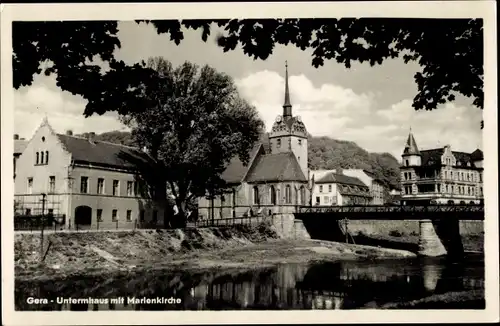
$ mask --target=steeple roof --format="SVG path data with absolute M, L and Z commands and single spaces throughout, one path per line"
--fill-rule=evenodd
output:
M 291 109 L 292 107 L 290 99 L 289 85 L 288 78 L 288 65 L 286 60 L 285 62 L 285 92 L 283 108 L 283 117 L 286 118 L 292 117 L 292 111 Z
M 415 140 L 411 131 L 410 129 L 410 131 L 405 148 L 403 154 L 404 155 L 421 155 L 421 154 L 418 148 Z

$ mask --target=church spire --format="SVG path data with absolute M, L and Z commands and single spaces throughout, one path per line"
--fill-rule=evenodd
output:
M 403 155 L 421 155 L 421 154 L 418 148 L 410 127 L 410 132 L 408 136 L 407 142 L 404 150 Z
M 290 100 L 289 86 L 288 79 L 288 65 L 286 60 L 285 63 L 285 94 L 283 108 L 283 116 L 285 119 L 293 117 L 292 116 L 292 106 Z

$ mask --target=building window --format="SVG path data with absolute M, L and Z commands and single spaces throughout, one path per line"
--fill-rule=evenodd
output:
M 134 196 L 133 189 L 134 191 L 133 186 L 133 182 L 131 181 L 127 181 L 127 196 Z
M 305 205 L 306 203 L 306 191 L 304 186 L 303 185 L 300 189 L 301 199 L 301 205 Z
M 144 222 L 145 220 L 145 212 L 144 210 L 140 210 L 140 216 L 139 218 L 141 222 Z
M 152 219 L 153 223 L 156 224 L 158 219 L 158 214 L 157 210 L 153 210 L 153 214 Z
M 287 204 L 291 204 L 292 202 L 291 190 L 291 186 L 289 185 L 287 185 L 285 189 L 285 200 Z
M 437 184 L 437 192 L 440 193 L 441 191 L 441 185 L 439 184 Z
M 49 216 L 53 216 L 54 210 L 55 209 L 50 208 L 52 209 L 48 209 L 48 214 Z
M 471 195 L 475 195 L 475 188 L 472 187 L 471 190 Z
M 104 178 L 98 178 L 97 185 L 97 193 L 100 194 L 104 194 Z
M 119 180 L 113 180 L 113 186 L 112 195 L 115 196 L 119 196 Z
M 302 145 L 302 140 L 300 139 L 298 139 L 298 144 L 301 145 Z
M 88 177 L 82 176 L 81 179 L 81 183 L 80 192 L 83 193 L 88 193 Z
M 328 185 L 328 192 L 331 193 L 332 191 L 332 185 Z
M 276 192 L 274 186 L 271 186 L 270 189 L 270 200 L 272 205 L 276 205 Z
M 258 205 L 260 204 L 259 195 L 259 191 L 257 186 L 254 186 L 253 189 L 253 201 L 254 205 Z
M 127 221 L 131 221 L 132 219 L 132 212 L 131 210 L 127 210 L 126 215 L 126 219 Z
M 320 203 L 320 197 L 317 196 L 316 199 L 316 205 L 319 205 Z
M 38 166 L 39 162 L 39 152 L 36 152 L 36 163 Z
M 319 187 L 319 192 L 322 193 L 323 191 L 323 187 L 321 184 Z
M 29 208 L 27 208 L 25 212 L 25 215 L 31 215 L 31 209 Z
M 27 180 L 27 194 L 32 194 L 33 190 L 33 177 L 29 177 Z
M 103 210 L 101 209 L 97 209 L 97 220 L 98 222 L 102 222 L 102 214 Z
M 409 166 L 409 160 L 405 160 L 405 165 L 408 166 Z
M 329 204 L 329 197 L 328 196 L 324 196 L 324 200 L 325 204 Z
M 445 177 L 445 179 L 448 179 L 448 175 L 446 170 L 444 173 Z
M 49 152 L 47 151 L 45 151 L 45 164 L 48 164 L 49 162 Z
M 42 151 L 41 153 L 40 164 L 44 164 L 44 152 Z
M 54 193 L 55 191 L 55 176 L 50 176 L 49 179 L 49 188 L 48 192 L 50 193 Z
M 113 222 L 117 222 L 118 220 L 118 211 L 117 209 L 113 209 L 112 212 L 112 220 Z
M 277 139 L 277 147 L 280 148 L 281 146 L 281 139 Z

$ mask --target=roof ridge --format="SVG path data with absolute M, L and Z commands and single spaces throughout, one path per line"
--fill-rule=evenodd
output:
M 102 140 L 96 140 L 93 142 L 97 143 L 101 143 L 118 146 L 124 147 L 137 150 L 140 150 L 140 148 L 132 146 L 125 145 Z M 58 133 L 57 135 L 62 136 L 76 138 L 74 139 L 89 140 L 85 137 L 73 135 L 70 135 Z

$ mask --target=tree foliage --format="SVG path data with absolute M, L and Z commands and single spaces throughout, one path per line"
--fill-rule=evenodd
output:
M 184 37 L 183 28 L 201 30 L 201 39 L 206 42 L 215 24 L 224 29 L 224 34 L 218 35 L 217 42 L 224 52 L 235 50 L 239 45 L 245 54 L 256 59 L 264 60 L 270 56 L 277 44 L 291 44 L 303 50 L 312 50 L 312 66 L 321 67 L 326 60 L 335 60 L 349 68 L 353 62 L 368 62 L 372 65 L 382 64 L 388 58 L 402 57 L 405 62 L 415 61 L 422 67 L 422 71 L 416 73 L 415 78 L 418 90 L 413 102 L 414 109 L 434 110 L 442 103 L 455 100 L 455 94 L 461 94 L 472 99 L 474 105 L 480 108 L 484 106 L 483 83 L 483 19 L 471 19 L 343 18 L 339 19 L 286 19 L 178 20 L 144 21 L 153 25 L 159 34 L 168 34 L 173 42 L 180 44 Z M 114 50 L 121 46 L 117 33 L 117 22 L 88 21 L 84 22 L 13 22 L 13 48 L 14 88 L 32 84 L 34 74 L 43 72 L 47 74 L 56 73 L 58 86 L 74 94 L 80 94 L 89 101 L 84 115 L 101 114 L 110 110 L 124 110 L 124 103 L 131 104 L 137 97 L 138 82 L 141 78 L 148 79 L 151 72 L 141 63 L 129 66 L 113 57 Z M 105 70 L 93 62 L 96 57 L 109 64 L 109 69 Z M 47 60 L 53 62 L 49 68 L 41 69 L 39 64 Z M 134 107 L 140 107 L 140 100 Z
M 152 176 L 158 184 L 168 184 L 168 191 L 173 195 L 182 217 L 186 205 L 193 197 L 205 195 L 209 192 L 216 192 L 225 185 L 220 176 L 230 159 L 237 154 L 243 162 L 249 162 L 249 152 L 261 133 L 263 126 L 256 109 L 240 98 L 233 80 L 228 76 L 218 72 L 208 66 L 200 67 L 187 62 L 176 68 L 172 67 L 171 63 L 160 57 L 148 59 L 147 67 L 152 73 L 147 83 L 143 83 L 140 89 L 140 100 L 143 104 L 140 110 L 132 110 L 123 116 L 123 122 L 131 128 L 133 138 L 139 146 L 147 148 L 150 154 L 157 162 L 155 172 Z

